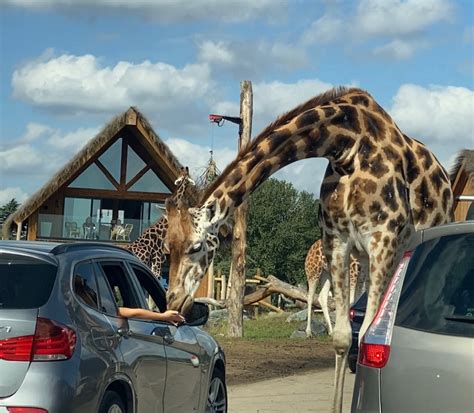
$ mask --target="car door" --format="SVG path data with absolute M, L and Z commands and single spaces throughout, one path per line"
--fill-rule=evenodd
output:
M 166 385 L 164 399 L 164 407 L 166 412 L 187 412 L 198 411 L 201 381 L 201 349 L 191 328 L 185 324 L 178 327 L 166 322 L 157 322 L 158 326 L 157 330 L 162 336 L 164 340 L 167 365 Z M 134 273 L 140 288 L 141 299 L 145 308 L 154 311 L 166 311 L 166 296 L 164 290 L 148 270 L 134 263 L 129 263 L 131 269 Z
M 153 333 L 156 327 L 155 322 L 139 319 L 118 317 L 117 307 L 121 306 L 135 308 L 141 307 L 140 301 L 136 287 L 136 283 L 130 279 L 130 275 L 125 264 L 119 261 L 97 261 L 97 279 L 101 297 L 107 293 L 113 303 L 108 310 L 104 308 L 111 323 L 118 335 L 122 337 L 120 348 L 124 362 L 123 370 L 133 381 L 137 398 L 137 413 L 160 413 L 164 412 L 163 401 L 166 380 L 166 357 L 163 337 Z

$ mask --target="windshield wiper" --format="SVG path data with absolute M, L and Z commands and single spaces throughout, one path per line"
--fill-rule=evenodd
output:
M 474 324 L 474 316 L 446 316 L 445 319 L 451 321 L 455 321 L 459 322 L 470 323 Z

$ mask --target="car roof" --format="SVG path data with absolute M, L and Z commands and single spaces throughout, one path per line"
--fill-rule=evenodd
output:
M 427 241 L 434 238 L 445 236 L 452 235 L 469 232 L 474 232 L 474 221 L 464 221 L 462 222 L 455 222 L 425 229 L 421 232 L 423 232 L 422 240 Z
M 133 253 L 121 247 L 111 244 L 95 242 L 76 242 L 66 243 L 34 241 L 22 241 L 2 240 L 0 243 L 0 250 L 11 250 L 29 252 L 29 253 L 48 254 L 57 256 L 64 253 L 89 250 L 105 250 L 134 255 Z

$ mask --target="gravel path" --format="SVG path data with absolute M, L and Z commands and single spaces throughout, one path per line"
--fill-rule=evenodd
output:
M 229 413 L 289 413 L 327 412 L 330 408 L 333 387 L 334 369 L 324 369 L 316 371 L 299 374 L 282 378 L 269 379 L 250 384 L 228 385 Z M 355 375 L 346 371 L 343 412 L 350 412 L 350 407 Z

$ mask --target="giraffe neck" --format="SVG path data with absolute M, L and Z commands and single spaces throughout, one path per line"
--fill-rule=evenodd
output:
M 355 143 L 358 124 L 355 111 L 348 106 L 344 108 L 332 103 L 307 110 L 288 120 L 284 124 L 263 132 L 254 142 L 240 153 L 236 161 L 227 168 L 207 193 L 202 204 L 204 208 L 215 208 L 215 213 L 211 223 L 219 225 L 224 222 L 241 203 L 265 180 L 280 169 L 299 160 L 315 157 L 325 157 L 332 163 L 343 165 L 350 157 Z M 331 129 L 332 125 L 343 124 L 345 135 L 334 133 Z

